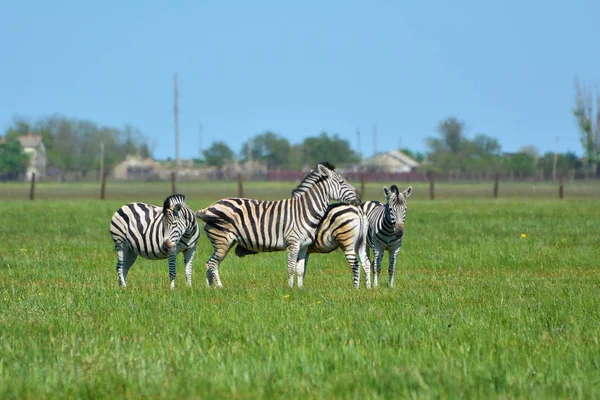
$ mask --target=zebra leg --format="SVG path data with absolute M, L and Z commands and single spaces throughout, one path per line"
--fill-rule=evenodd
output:
M 226 256 L 233 244 L 235 239 L 232 235 L 218 237 L 221 240 L 215 240 L 209 237 L 213 246 L 214 251 L 206 264 L 206 280 L 208 285 L 212 286 L 214 281 L 216 287 L 221 288 L 223 287 L 218 272 L 219 266 Z
M 350 248 L 344 247 L 344 253 L 347 260 L 352 270 L 353 274 L 353 286 L 358 289 L 360 280 L 360 272 L 357 258 L 354 249 Z
M 374 248 L 373 250 L 373 254 L 374 264 L 372 267 L 374 269 L 373 282 L 374 287 L 378 287 L 378 281 L 379 275 L 381 271 L 381 264 L 383 257 L 384 251 L 378 248 Z
M 388 273 L 389 271 L 390 284 L 389 282 L 390 287 L 393 287 L 394 283 L 394 278 L 395 266 L 398 253 L 399 253 L 400 247 L 399 247 L 393 251 L 389 251 L 389 268 Z
M 128 273 L 131 267 L 137 258 L 137 253 L 136 255 L 133 251 L 125 249 L 124 253 L 123 272 L 123 276 L 124 282 L 126 281 Z
M 170 289 L 173 290 L 175 286 L 176 270 L 176 259 L 177 253 L 175 252 L 176 253 L 171 253 L 168 255 L 169 273 L 170 285 Z
M 130 268 L 136 260 L 137 256 L 135 253 L 126 247 L 118 246 L 116 249 L 118 259 L 116 269 L 117 270 L 119 286 L 126 287 L 126 280 L 128 272 Z
M 206 278 L 208 286 L 212 286 L 214 281 L 216 287 L 221 288 L 223 287 L 218 272 L 219 266 L 227 254 L 227 250 L 225 251 L 215 251 L 209 259 L 206 264 Z
M 184 256 L 185 268 L 186 280 L 186 284 L 191 287 L 192 283 L 192 269 L 194 257 L 196 250 L 196 246 L 187 249 L 183 252 Z
M 288 275 L 288 285 L 293 288 L 294 284 L 294 274 L 296 271 L 296 266 L 298 258 L 299 248 L 298 244 L 290 244 L 287 248 L 287 253 Z
M 299 288 L 303 286 L 303 279 L 306 272 L 306 268 L 309 256 L 307 252 L 309 247 L 307 247 L 299 251 L 296 266 L 297 281 L 297 285 Z
M 116 246 L 117 258 L 117 262 L 116 269 L 118 276 L 118 282 L 119 286 L 124 287 L 126 287 L 126 285 L 124 273 L 123 269 L 124 257 L 124 251 L 122 247 L 123 246 Z
M 367 252 L 365 248 L 359 248 L 358 253 L 359 257 L 365 276 L 365 280 L 366 288 L 369 289 L 371 288 L 371 278 L 370 280 L 371 263 L 367 255 Z

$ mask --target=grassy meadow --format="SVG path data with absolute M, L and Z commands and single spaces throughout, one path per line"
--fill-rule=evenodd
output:
M 127 289 L 117 288 L 116 257 L 108 230 L 112 213 L 125 202 L 142 201 L 160 204 L 171 191 L 170 183 L 108 184 L 106 201 L 99 200 L 99 185 L 44 183 L 36 187 L 36 201 L 29 201 L 29 185 L 0 183 L 0 399 L 87 398 L 375 398 L 600 398 L 600 183 L 567 183 L 564 200 L 559 202 L 557 184 L 500 183 L 500 199 L 491 199 L 491 183 L 438 183 L 434 202 L 428 199 L 428 183 L 413 183 L 413 196 L 409 199 L 404 244 L 399 256 L 394 288 L 387 286 L 387 254 L 379 288 L 366 290 L 362 276 L 359 291 L 352 288 L 352 273 L 341 252 L 311 256 L 303 289 L 288 289 L 285 253 L 265 253 L 238 259 L 232 251 L 221 266 L 222 291 L 206 286 L 204 265 L 213 250 L 203 234 L 196 257 L 193 287 L 186 287 L 181 255 L 175 290 L 170 292 L 167 262 L 138 259 L 129 272 Z M 221 197 L 237 195 L 237 182 L 177 184 L 193 209 L 202 208 Z M 295 183 L 246 183 L 245 196 L 272 199 L 288 196 Z M 369 183 L 365 198 L 383 200 L 380 183 Z

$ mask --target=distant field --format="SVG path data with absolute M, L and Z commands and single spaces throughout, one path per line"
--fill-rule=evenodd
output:
M 108 181 L 105 194 L 106 200 L 137 201 L 147 201 L 162 202 L 165 196 L 172 192 L 171 182 L 134 182 Z M 101 187 L 99 183 L 45 183 L 36 183 L 35 198 L 40 200 L 79 199 L 95 200 L 100 198 Z M 176 190 L 187 195 L 189 200 L 210 201 L 225 197 L 238 195 L 238 183 L 234 181 L 177 182 Z M 546 182 L 521 182 L 499 181 L 499 198 L 558 199 L 559 187 L 558 183 Z M 471 198 L 476 199 L 491 199 L 493 194 L 493 181 L 475 182 L 456 182 L 440 181 L 435 184 L 435 199 Z M 278 199 L 290 196 L 292 190 L 299 182 L 278 182 L 248 181 L 243 183 L 244 197 L 267 199 Z M 413 195 L 415 199 L 429 199 L 429 183 L 420 181 L 416 182 L 367 182 L 363 198 L 370 199 L 383 199 L 382 189 L 384 185 L 397 184 L 401 189 L 411 185 L 415 188 Z M 564 191 L 566 199 L 600 198 L 600 180 L 565 182 Z M 29 200 L 30 186 L 27 182 L 11 183 L 0 182 L 0 200 Z M 350 182 L 360 190 L 361 186 L 360 182 Z
M 352 288 L 352 274 L 341 252 L 311 256 L 303 289 L 288 289 L 285 253 L 261 254 L 240 259 L 231 252 L 220 268 L 223 290 L 207 288 L 203 269 L 212 249 L 203 235 L 195 264 L 193 288 L 185 288 L 182 259 L 178 260 L 176 291 L 169 291 L 167 262 L 138 260 L 131 270 L 126 290 L 117 288 L 116 259 L 108 231 L 111 214 L 126 201 L 140 200 L 160 203 L 171 191 L 170 183 L 144 184 L 109 184 L 106 201 L 99 201 L 99 185 L 38 184 L 38 201 L 27 201 L 29 186 L 0 183 L 0 398 L 306 398 L 600 398 L 600 192 L 598 184 L 566 184 L 566 199 L 559 202 L 557 185 L 501 183 L 499 200 L 491 199 L 492 184 L 438 184 L 438 199 L 429 201 L 427 183 L 413 183 L 413 195 L 409 200 L 405 243 L 401 251 L 394 289 L 387 286 L 387 256 L 384 260 L 382 287 L 370 290 Z M 180 184 L 192 208 L 200 208 L 221 197 L 237 194 L 237 182 Z M 246 184 L 247 197 L 272 198 L 287 196 L 294 183 Z M 367 198 L 382 199 L 380 183 L 367 185 Z

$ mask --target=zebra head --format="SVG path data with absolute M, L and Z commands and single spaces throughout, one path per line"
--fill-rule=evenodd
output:
M 301 196 L 315 185 L 321 182 L 326 182 L 324 191 L 331 200 L 338 201 L 347 204 L 359 205 L 361 202 L 361 197 L 359 192 L 339 174 L 335 171 L 335 167 L 331 164 L 327 162 L 322 162 L 317 165 L 300 183 L 292 192 L 292 197 L 296 198 Z
M 163 215 L 164 219 L 163 230 L 164 239 L 163 248 L 164 248 L 171 252 L 176 251 L 177 245 L 180 239 L 187 227 L 187 223 L 181 212 L 182 208 L 186 206 L 185 201 L 185 195 L 176 194 L 168 197 L 165 201 L 163 207 Z
M 392 185 L 389 189 L 384 186 L 383 191 L 387 202 L 386 207 L 388 216 L 394 227 L 394 234 L 399 238 L 404 235 L 404 224 L 406 216 L 407 205 L 406 204 L 406 199 L 412 194 L 412 187 L 410 186 L 401 193 L 396 185 Z

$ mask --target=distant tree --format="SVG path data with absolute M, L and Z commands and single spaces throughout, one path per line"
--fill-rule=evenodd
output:
M 0 144 L 0 178 L 2 179 L 11 180 L 18 179 L 20 173 L 24 173 L 27 167 L 29 160 L 29 156 L 25 153 L 19 140 L 13 137 L 8 137 L 4 143 Z
M 472 141 L 466 140 L 462 151 L 463 163 L 465 169 L 473 174 L 478 174 L 480 177 L 484 174 L 489 174 L 496 171 L 500 168 L 501 152 L 501 147 L 498 139 L 481 134 L 477 134 Z
M 359 155 L 352 150 L 350 144 L 347 140 L 341 138 L 336 134 L 329 136 L 325 131 L 318 136 L 305 138 L 302 144 L 302 163 L 310 165 L 314 165 L 322 161 L 328 161 L 335 165 L 348 165 L 360 161 Z
M 292 163 L 292 148 L 288 140 L 272 132 L 267 132 L 255 136 L 251 139 L 243 144 L 240 153 L 240 159 L 246 161 L 248 157 L 248 147 L 250 142 L 252 159 L 254 161 L 259 161 L 267 164 L 269 168 L 279 167 L 288 168 Z
M 600 94 L 597 94 L 595 105 L 594 104 L 593 95 L 587 90 L 581 87 L 581 84 L 576 79 L 575 84 L 576 95 L 575 106 L 572 111 L 576 119 L 580 129 L 580 138 L 589 168 L 594 175 L 600 175 L 599 163 L 600 159 Z
M 533 176 L 536 170 L 539 153 L 534 146 L 526 146 L 521 148 L 518 152 L 506 156 L 505 161 L 505 166 L 507 170 L 512 176 L 516 175 L 521 179 Z
M 401 148 L 400 151 L 413 159 L 418 162 L 423 162 L 426 158 L 424 153 L 420 152 L 414 152 L 411 150 L 407 148 Z
M 213 143 L 208 149 L 203 152 L 204 157 L 207 165 L 214 166 L 219 168 L 230 162 L 234 161 L 234 153 L 229 147 L 226 143 L 219 141 Z
M 430 137 L 426 138 L 426 142 L 429 148 L 428 161 L 437 168 L 448 172 L 450 177 L 457 177 L 463 165 L 463 161 L 462 156 L 465 149 L 466 140 L 464 136 L 464 122 L 460 121 L 455 117 L 449 117 L 439 123 L 437 129 L 439 137 Z

